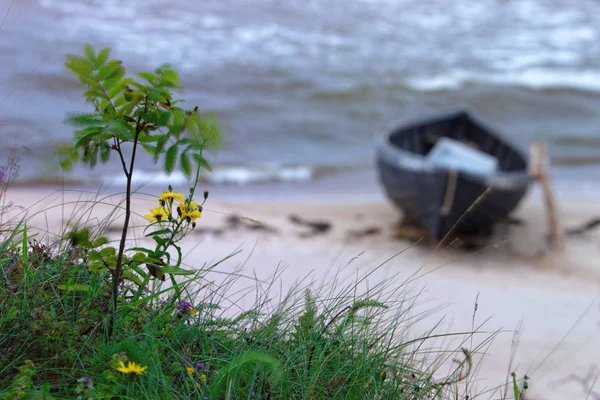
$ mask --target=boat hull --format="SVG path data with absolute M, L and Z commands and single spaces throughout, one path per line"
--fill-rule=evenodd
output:
M 377 149 L 377 167 L 380 180 L 389 199 L 404 213 L 404 223 L 422 227 L 431 239 L 440 240 L 451 234 L 486 235 L 490 233 L 494 224 L 503 219 L 515 209 L 527 191 L 530 179 L 527 173 L 527 163 L 524 156 L 468 113 L 460 112 L 400 125 L 380 137 Z M 469 129 L 476 132 L 471 141 L 479 141 L 483 151 L 498 157 L 502 170 L 490 176 L 480 176 L 457 170 L 436 167 L 425 156 L 427 149 L 421 136 L 426 134 L 433 138 L 452 137 L 454 131 L 447 126 L 462 127 L 462 136 L 468 136 Z

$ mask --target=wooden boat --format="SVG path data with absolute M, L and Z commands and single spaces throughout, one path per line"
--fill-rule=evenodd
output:
M 492 226 L 514 210 L 527 191 L 530 180 L 525 156 L 470 113 L 464 110 L 422 119 L 401 122 L 377 138 L 376 154 L 379 177 L 389 198 L 404 214 L 403 223 L 422 228 L 430 239 L 439 241 L 450 235 L 486 236 L 491 233 Z M 427 156 L 441 138 L 449 138 L 463 143 L 480 152 L 494 157 L 498 167 L 491 173 L 483 174 L 459 168 L 440 166 Z

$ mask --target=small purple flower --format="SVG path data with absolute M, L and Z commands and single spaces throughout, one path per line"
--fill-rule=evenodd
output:
M 190 357 L 186 355 L 185 357 L 184 355 L 184 361 L 187 363 L 191 363 L 192 361 Z
M 205 366 L 205 364 L 200 362 L 196 362 L 198 363 L 195 363 L 194 367 L 196 370 L 200 370 L 204 368 Z
M 93 390 L 94 388 L 92 379 L 88 377 L 83 377 L 76 381 L 82 384 L 84 389 L 87 390 Z
M 186 301 L 182 301 L 179 305 L 176 306 L 177 311 L 178 311 L 183 314 L 188 313 L 192 310 L 192 304 Z

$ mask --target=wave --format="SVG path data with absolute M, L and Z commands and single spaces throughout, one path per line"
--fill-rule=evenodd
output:
M 573 90 L 591 92 L 600 92 L 600 73 L 592 70 L 564 70 L 541 68 L 536 68 L 518 72 L 488 73 L 477 73 L 462 71 L 457 71 L 442 75 L 417 77 L 407 79 L 402 85 L 413 91 L 428 92 L 451 91 L 474 85 L 505 86 L 519 87 L 538 90 Z
M 265 164 L 267 165 L 249 166 L 239 166 L 235 165 L 227 166 L 219 166 L 213 167 L 213 170 L 205 172 L 201 178 L 202 183 L 244 185 L 267 182 L 295 182 L 308 181 L 327 173 L 335 168 L 316 167 L 306 166 L 282 166 L 275 164 Z M 189 183 L 189 180 L 181 172 L 175 172 L 169 175 L 163 172 L 139 170 L 135 172 L 132 179 L 134 184 L 167 185 L 169 184 L 174 185 Z M 125 177 L 117 177 L 110 182 L 119 185 L 125 184 Z

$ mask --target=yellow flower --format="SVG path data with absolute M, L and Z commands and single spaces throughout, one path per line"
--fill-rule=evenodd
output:
M 188 372 L 189 375 L 193 375 L 195 371 L 194 368 L 187 366 L 189 367 L 185 367 L 187 372 Z
M 161 222 L 162 220 L 167 218 L 167 214 L 163 207 L 155 207 L 157 208 L 150 209 L 150 214 L 148 214 L 144 215 L 144 218 L 151 222 Z
M 125 374 L 133 373 L 137 375 L 144 373 L 147 368 L 147 366 L 142 367 L 141 365 L 137 364 L 134 362 L 128 362 L 127 366 L 126 367 L 124 363 L 125 362 L 121 361 L 119 362 L 119 366 L 116 370 Z
M 171 203 L 175 200 L 179 201 L 183 201 L 184 199 L 184 195 L 180 193 L 175 193 L 171 191 L 167 191 L 169 192 L 163 192 L 161 196 L 159 198 L 159 202 L 163 202 L 168 201 Z
M 205 381 L 207 380 L 207 375 L 203 373 L 201 375 L 202 380 Z
M 201 217 L 201 212 L 198 210 L 193 210 L 191 211 L 182 213 L 182 217 L 185 219 L 189 218 L 190 220 L 190 222 L 192 222 Z
M 182 219 L 187 219 L 190 223 L 201 217 L 201 209 L 196 201 L 192 201 L 189 203 L 182 202 L 178 207 Z
M 189 312 L 191 315 L 195 315 L 197 314 L 197 310 L 193 308 L 190 308 Z
M 193 209 L 197 208 L 198 204 L 196 201 L 192 201 L 188 203 L 184 200 L 180 200 L 180 204 L 179 207 L 180 209 L 186 206 L 187 209 Z

